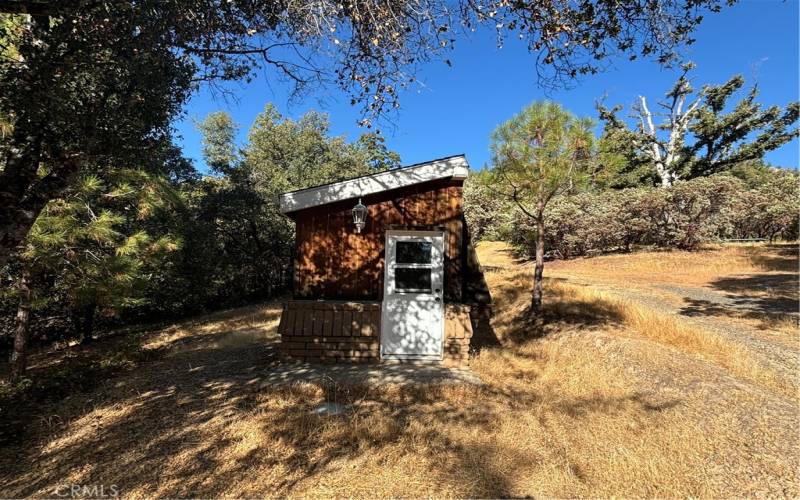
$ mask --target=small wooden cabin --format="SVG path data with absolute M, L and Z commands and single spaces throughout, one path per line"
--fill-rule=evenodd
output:
M 488 296 L 470 240 L 464 218 L 462 189 L 469 172 L 466 157 L 458 155 L 389 171 L 282 194 L 279 199 L 281 212 L 296 222 L 293 299 L 285 304 L 279 328 L 283 352 L 294 358 L 318 361 L 443 360 L 451 364 L 466 364 L 477 315 L 484 313 L 480 306 L 488 303 Z

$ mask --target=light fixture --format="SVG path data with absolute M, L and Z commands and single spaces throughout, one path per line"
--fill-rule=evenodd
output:
M 366 218 L 367 212 L 367 207 L 361 203 L 361 198 L 359 198 L 358 203 L 352 208 L 353 220 L 356 228 L 356 232 L 360 234 L 365 225 Z

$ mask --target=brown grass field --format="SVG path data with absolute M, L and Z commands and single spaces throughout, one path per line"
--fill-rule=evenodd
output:
M 611 256 L 548 264 L 544 313 L 536 321 L 526 320 L 531 274 L 529 265 L 515 262 L 506 246 L 482 243 L 478 249 L 494 301 L 493 329 L 501 345 L 482 349 L 470 363 L 486 385 L 347 387 L 324 381 L 280 387 L 259 385 L 259 375 L 276 363 L 275 344 L 279 305 L 269 304 L 230 311 L 151 331 L 112 337 L 89 348 L 75 347 L 35 355 L 33 377 L 80 371 L 96 375 L 73 391 L 40 387 L 35 405 L 6 387 L 1 408 L 6 440 L 0 446 L 0 497 L 52 497 L 63 485 L 115 485 L 125 497 L 252 497 L 256 496 L 455 497 L 800 497 L 797 380 L 761 360 L 762 353 L 720 331 L 701 328 L 682 315 L 650 307 L 635 298 L 649 290 L 658 303 L 673 304 L 674 287 L 703 289 L 734 279 L 746 304 L 762 306 L 758 313 L 782 318 L 774 332 L 761 320 L 732 309 L 734 325 L 764 341 L 780 336 L 773 344 L 798 356 L 797 330 L 790 314 L 769 312 L 763 300 L 797 300 L 797 294 L 771 275 L 796 279 L 796 255 L 768 246 L 712 248 L 697 254 L 655 252 Z M 340 416 L 320 416 L 310 411 L 324 400 L 350 404 L 350 412 Z M 763 281 L 780 284 L 770 289 L 741 285 Z M 710 313 L 702 321 L 719 319 Z

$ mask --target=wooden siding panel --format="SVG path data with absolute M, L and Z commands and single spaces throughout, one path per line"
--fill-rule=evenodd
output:
M 446 225 L 448 236 L 448 243 L 449 259 L 446 274 L 448 281 L 446 288 L 446 298 L 451 301 L 459 301 L 462 295 L 461 256 L 461 250 L 462 228 L 461 220 L 462 210 L 462 190 L 460 186 L 452 186 L 448 188 L 449 194 L 448 198 L 449 206 Z
M 443 180 L 365 197 L 361 200 L 368 208 L 367 224 L 362 234 L 356 234 L 352 222 L 351 210 L 356 201 L 351 200 L 303 210 L 293 215 L 296 222 L 295 298 L 350 300 L 381 300 L 383 292 L 385 230 L 390 229 L 415 229 L 426 230 L 441 228 L 445 230 L 445 298 L 449 301 L 460 301 L 462 293 L 462 244 L 464 240 L 461 180 Z

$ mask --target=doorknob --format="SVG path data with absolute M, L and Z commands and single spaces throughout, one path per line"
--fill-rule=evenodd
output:
M 436 292 L 437 294 L 441 292 L 442 291 L 438 288 L 436 288 L 435 290 L 435 294 Z
M 436 302 L 440 302 L 441 301 L 440 297 L 436 296 L 435 299 Z

